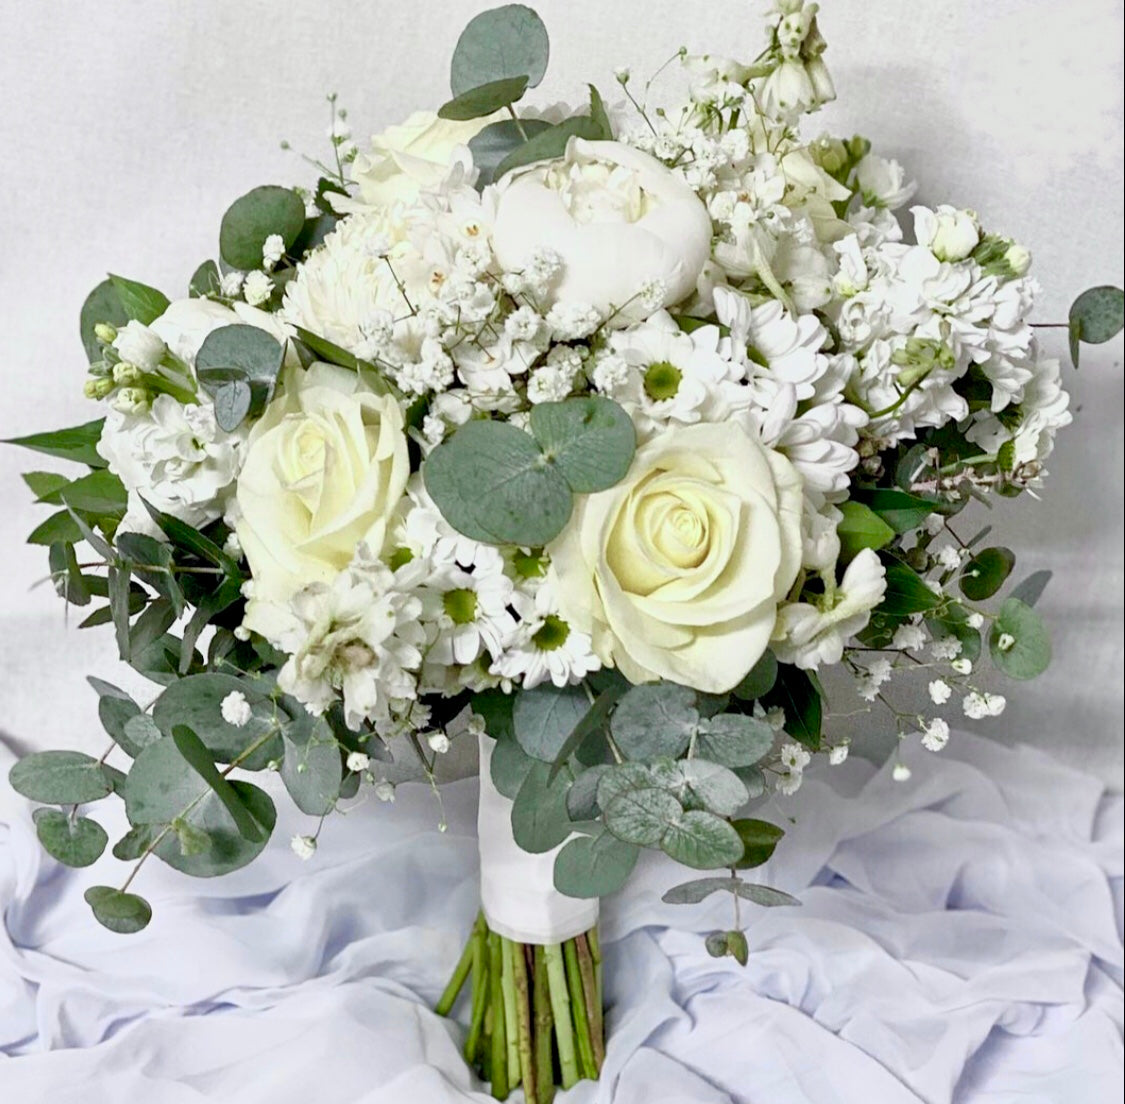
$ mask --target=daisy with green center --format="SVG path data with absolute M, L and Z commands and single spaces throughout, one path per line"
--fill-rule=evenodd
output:
M 494 549 L 480 548 L 472 573 L 455 564 L 443 567 L 422 589 L 423 620 L 435 637 L 427 655 L 429 663 L 444 667 L 472 664 L 485 650 L 493 657 L 500 655 L 516 629 L 516 621 L 510 609 L 514 589 L 512 581 L 505 575 L 503 557 Z
M 553 588 L 544 580 L 532 590 L 524 589 L 516 592 L 515 597 L 520 623 L 509 645 L 492 666 L 492 672 L 504 680 L 521 680 L 523 688 L 531 688 L 549 680 L 558 687 L 577 682 L 587 674 L 600 668 L 601 663 L 593 653 L 590 635 L 575 630 L 560 614 Z

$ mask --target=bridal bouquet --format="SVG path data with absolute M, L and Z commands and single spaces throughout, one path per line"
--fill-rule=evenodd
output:
M 295 805 L 316 821 L 291 843 L 303 859 L 315 853 L 321 820 L 366 788 L 391 801 L 390 756 L 413 757 L 429 780 L 454 739 L 480 740 L 482 911 L 438 1010 L 450 1012 L 466 980 L 471 992 L 466 1053 L 502 1099 L 518 1083 L 532 1103 L 599 1070 L 604 1053 L 597 901 L 623 885 L 643 848 L 704 874 L 668 890 L 671 903 L 730 893 L 734 922 L 706 940 L 710 954 L 748 958 L 738 907 L 798 903 L 742 873 L 768 860 L 784 830 L 745 811 L 754 797 L 795 792 L 813 755 L 845 759 L 817 672 L 844 667 L 861 700 L 886 711 L 901 737 L 941 750 L 953 715 L 997 716 L 1006 702 L 986 668 L 1015 681 L 1039 675 L 1050 659 L 1049 637 L 1034 608 L 1045 572 L 1008 589 L 1014 553 L 955 528 L 971 500 L 1035 493 L 1057 431 L 1071 420 L 1058 365 L 1035 339 L 1029 253 L 964 208 L 907 206 L 915 185 L 862 138 L 800 137 L 798 119 L 834 97 L 813 3 L 776 0 L 765 49 L 751 62 L 679 53 L 689 93 L 683 106 L 656 109 L 623 69 L 611 104 L 592 85 L 581 107 L 524 105 L 548 64 L 548 32 L 532 10 L 515 4 L 479 14 L 456 43 L 449 101 L 357 146 L 333 96 L 329 156 L 310 189 L 263 185 L 236 200 L 221 220 L 217 259 L 200 264 L 181 299 L 114 274 L 92 291 L 80 313 L 89 395 L 105 417 L 15 442 L 88 469 L 77 477 L 36 470 L 25 481 L 52 512 L 29 539 L 48 548 L 52 581 L 69 604 L 91 609 L 82 625 L 112 624 L 121 657 L 160 688 L 149 705 L 96 678 L 100 720 L 122 757 L 40 751 L 13 767 L 11 785 L 36 802 L 36 832 L 49 853 L 72 867 L 93 864 L 109 840 L 86 806 L 116 793 L 132 826 L 111 851 L 134 867 L 121 884 L 86 890 L 95 918 L 117 933 L 145 928 L 152 911 L 132 883 L 151 855 L 194 877 L 224 875 L 257 857 L 275 825 L 275 803 L 251 772 L 275 771 Z M 1068 323 L 1073 352 L 1121 330 L 1122 291 L 1095 287 L 1077 300 Z M 897 704 L 889 685 L 903 669 L 921 672 L 933 709 Z

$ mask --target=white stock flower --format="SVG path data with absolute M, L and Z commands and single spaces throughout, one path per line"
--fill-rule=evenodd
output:
M 119 330 L 112 344 L 122 361 L 133 365 L 145 372 L 152 372 L 157 368 L 166 351 L 166 345 L 159 335 L 147 326 L 135 320 L 131 320 Z
M 292 332 L 280 318 L 245 303 L 237 302 L 230 307 L 206 298 L 190 298 L 172 302 L 162 315 L 151 324 L 150 330 L 161 338 L 174 355 L 189 365 L 194 365 L 197 352 L 209 334 L 219 328 L 235 324 L 250 325 L 266 331 L 284 345 Z M 295 352 L 287 347 L 286 356 L 288 364 L 299 362 Z
M 694 288 L 710 253 L 711 221 L 699 198 L 687 185 L 653 157 L 617 142 L 591 142 L 572 138 L 564 157 L 517 173 L 499 186 L 494 232 L 494 250 L 503 269 L 514 272 L 524 269 L 534 247 L 546 247 L 561 258 L 562 270 L 549 292 L 548 303 L 572 301 L 588 303 L 606 317 L 617 311 L 616 324 L 634 321 L 647 312 L 637 299 L 638 290 L 653 281 L 662 281 L 666 290 L 662 307 L 682 301 Z
M 907 180 L 903 167 L 896 161 L 868 153 L 856 166 L 856 179 L 864 202 L 869 206 L 895 210 L 905 205 L 913 196 L 917 188 L 916 182 Z
M 941 205 L 934 210 L 922 206 L 911 208 L 916 239 L 920 245 L 926 246 L 940 262 L 958 262 L 969 256 L 980 241 L 980 228 L 975 212 L 955 208 L 948 205 Z

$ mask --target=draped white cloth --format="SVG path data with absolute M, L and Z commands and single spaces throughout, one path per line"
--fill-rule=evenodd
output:
M 941 1104 L 1098 1104 L 1122 1097 L 1122 801 L 1096 781 L 1028 748 L 1010 749 L 959 734 L 941 756 L 907 752 L 914 777 L 903 784 L 858 758 L 815 776 L 764 814 L 786 819 L 788 835 L 759 878 L 801 896 L 803 908 L 743 909 L 752 954 L 748 968 L 706 956 L 700 933 L 730 924 L 730 900 L 718 897 L 693 907 L 662 905 L 660 896 L 683 872 L 653 856 L 602 910 L 610 1040 L 604 1077 L 559 1097 L 566 1104 Z M 475 779 L 444 788 L 449 830 L 440 833 L 433 797 L 425 787 L 400 787 L 396 808 L 369 802 L 328 823 L 316 857 L 304 866 L 285 848 L 288 835 L 308 828 L 283 813 L 275 845 L 247 871 L 213 882 L 191 881 L 153 863 L 137 881 L 156 911 L 151 927 L 135 937 L 115 936 L 96 927 L 81 898 L 83 887 L 120 878 L 119 870 L 66 872 L 41 854 L 24 803 L 0 789 L 0 895 L 5 921 L 0 954 L 0 1100 L 20 1104 L 187 1104 L 202 1101 L 247 1104 L 449 1104 L 490 1099 L 459 1057 L 464 1026 L 431 1013 L 478 907 Z

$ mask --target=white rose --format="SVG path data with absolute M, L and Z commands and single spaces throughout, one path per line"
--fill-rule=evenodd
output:
M 257 602 L 284 602 L 299 589 L 313 582 L 330 583 L 351 560 L 361 540 L 377 551 L 382 547 L 387 524 L 403 495 L 409 469 L 403 417 L 393 397 L 376 395 L 356 373 L 318 362 L 305 371 L 300 368 L 286 372 L 281 392 L 250 432 L 236 494 L 235 530 L 253 575 L 252 596 L 245 624 L 254 629 L 253 608 Z
M 561 301 L 588 303 L 606 316 L 630 303 L 617 321 L 636 321 L 662 307 L 680 302 L 691 293 L 710 255 L 711 218 L 693 190 L 652 156 L 619 143 L 571 140 L 563 159 L 542 163 L 500 185 L 494 229 L 494 253 L 505 271 L 522 271 L 537 248 L 554 251 L 563 263 L 544 308 Z M 644 285 L 663 282 L 663 302 L 640 304 L 636 298 Z
M 597 656 L 635 682 L 664 678 L 708 692 L 727 692 L 745 676 L 766 649 L 775 624 L 777 607 L 793 583 L 802 561 L 802 481 L 786 458 L 760 445 L 735 424 L 674 427 L 638 450 L 626 479 L 607 491 L 580 499 L 569 525 L 548 550 L 562 615 L 576 628 L 591 635 Z
M 948 205 L 941 205 L 935 211 L 924 207 L 915 207 L 910 210 L 914 218 L 914 228 L 918 244 L 928 247 L 938 260 L 944 262 L 956 262 L 966 259 L 980 242 L 980 229 L 975 212 L 967 210 L 960 210 Z
M 457 153 L 486 126 L 500 118 L 501 114 L 465 121 L 444 120 L 429 111 L 419 111 L 412 114 L 404 123 L 390 127 L 371 139 L 369 151 L 357 156 L 350 174 L 359 187 L 359 196 L 351 201 L 339 200 L 336 207 L 345 212 L 364 206 L 388 207 L 400 202 L 411 203 L 421 191 L 439 186 L 445 178 Z

